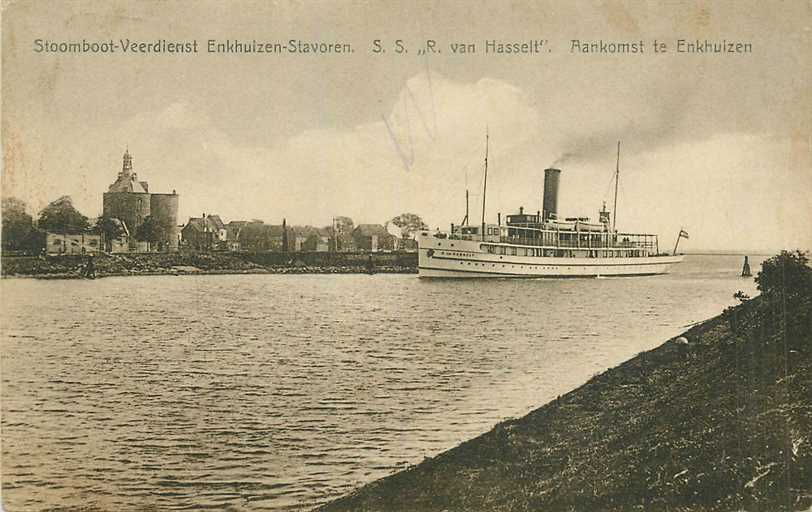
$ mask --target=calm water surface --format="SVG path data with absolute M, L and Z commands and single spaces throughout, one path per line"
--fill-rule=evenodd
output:
M 265 275 L 107 278 L 93 281 L 2 280 L 2 496 L 4 511 L 82 507 L 104 510 L 305 510 L 486 431 L 505 418 L 518 417 L 588 380 L 592 375 L 659 344 L 732 303 L 735 290 L 756 294 L 752 279 L 738 278 L 742 257 L 693 256 L 667 276 L 576 280 L 425 281 L 402 275 Z

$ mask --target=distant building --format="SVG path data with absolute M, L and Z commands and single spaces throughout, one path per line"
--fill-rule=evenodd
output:
M 242 226 L 239 233 L 239 240 L 240 250 L 251 251 L 292 252 L 296 250 L 296 234 L 294 229 L 287 227 L 285 222 L 281 225 L 273 225 L 265 224 L 261 221 L 251 221 Z
M 127 233 L 127 250 L 132 251 L 148 251 L 148 243 L 137 241 L 135 237 L 138 229 L 147 217 L 151 216 L 156 222 L 165 227 L 162 239 L 155 244 L 160 250 L 175 251 L 178 247 L 177 218 L 179 197 L 174 191 L 170 194 L 156 193 L 150 193 L 148 183 L 144 181 L 140 181 L 132 166 L 132 158 L 126 150 L 123 156 L 123 166 L 115 182 L 109 186 L 108 192 L 103 194 L 103 217 L 117 219 L 125 224 Z
M 208 251 L 227 247 L 227 229 L 218 215 L 206 215 L 204 212 L 200 218 L 190 218 L 181 231 L 181 240 L 184 247 L 194 250 L 203 251 Z
M 318 233 L 312 233 L 304 239 L 301 245 L 301 251 L 320 252 L 328 252 L 330 249 L 330 237 L 327 235 L 322 235 Z
M 359 224 L 352 232 L 353 244 L 356 250 L 367 252 L 390 251 L 394 250 L 396 237 L 390 234 L 384 226 L 379 224 Z
M 267 227 L 263 221 L 249 221 L 240 227 L 238 234 L 238 243 L 242 251 L 260 251 L 267 250 L 269 244 L 268 239 Z
M 112 222 L 116 227 L 120 234 L 118 237 L 105 239 L 107 246 L 107 250 L 112 253 L 121 253 L 129 251 L 129 246 L 130 234 L 126 225 L 122 220 L 113 217 Z
M 226 230 L 226 239 L 227 249 L 230 251 L 238 251 L 242 250 L 240 242 L 240 234 L 244 226 L 248 224 L 248 221 L 231 221 L 225 226 Z
M 215 244 L 217 249 L 227 249 L 227 231 L 226 226 L 221 219 L 219 215 L 207 215 L 207 219 L 210 225 L 214 229 L 215 237 Z
M 48 255 L 81 255 L 94 253 L 98 253 L 102 248 L 101 235 L 96 233 L 79 233 L 67 234 L 63 233 L 45 232 L 45 250 Z
M 293 228 L 296 235 L 297 251 L 320 252 L 329 252 L 331 245 L 332 230 L 329 228 L 318 228 L 311 226 L 297 226 Z

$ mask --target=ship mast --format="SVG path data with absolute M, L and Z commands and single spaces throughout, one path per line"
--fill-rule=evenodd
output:
M 486 128 L 486 149 L 484 163 L 485 164 L 484 168 L 483 191 L 482 215 L 481 230 L 481 238 L 484 242 L 485 236 L 485 208 L 487 181 L 488 159 L 488 141 L 489 139 L 487 127 Z
M 620 142 L 618 140 L 617 153 L 616 171 L 615 182 L 614 201 L 612 213 L 613 213 L 612 229 L 613 233 L 616 229 L 617 198 L 618 193 L 619 173 Z
M 469 215 L 469 191 L 466 187 L 465 202 L 466 205 L 465 210 L 465 216 L 461 224 L 461 226 L 466 226 L 468 225 Z

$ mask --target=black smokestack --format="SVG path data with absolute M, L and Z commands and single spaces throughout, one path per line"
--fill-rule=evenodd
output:
M 557 205 L 559 181 L 561 170 L 553 168 L 549 168 L 544 170 L 545 174 L 543 196 L 543 220 L 545 221 L 556 218 L 558 212 Z

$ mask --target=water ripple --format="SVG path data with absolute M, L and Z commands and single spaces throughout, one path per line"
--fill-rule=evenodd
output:
M 464 282 L 419 280 L 411 276 L 346 276 L 264 275 L 114 278 L 91 281 L 2 280 L 2 313 L 2 465 L 4 505 L 8 510 L 299 510 L 311 507 L 454 446 L 509 417 L 516 417 L 584 382 L 595 373 L 654 346 L 681 331 L 681 326 L 716 315 L 738 289 L 754 295 L 753 283 L 736 278 L 740 258 L 691 258 L 672 276 L 627 279 Z

